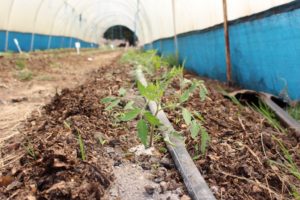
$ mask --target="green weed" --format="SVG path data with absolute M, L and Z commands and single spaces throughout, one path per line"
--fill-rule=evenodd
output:
M 16 75 L 17 75 L 17 79 L 21 81 L 28 81 L 32 80 L 33 76 L 33 74 L 30 70 L 26 69 L 22 69 L 24 70 L 18 71 Z
M 86 154 L 83 140 L 79 131 L 78 132 L 78 141 L 80 149 L 80 150 L 81 159 L 84 161 L 86 160 Z
M 282 127 L 280 123 L 277 119 L 275 114 L 267 105 L 260 101 L 258 105 L 252 104 L 253 108 L 263 116 L 264 116 L 265 119 L 267 119 L 268 123 L 279 132 L 284 133 L 286 132 L 284 128 Z
M 290 115 L 295 119 L 299 121 L 300 121 L 300 104 L 294 107 L 289 107 L 287 110 Z
M 283 143 L 283 142 L 274 136 L 273 135 L 273 139 L 277 142 L 280 147 L 281 150 L 283 154 L 284 163 L 283 164 L 276 162 L 272 162 L 280 166 L 285 168 L 286 169 L 294 176 L 299 180 L 300 180 L 300 172 L 298 168 L 298 167 L 293 160 L 292 156 L 291 155 L 288 150 Z
M 167 64 L 171 67 L 177 66 L 180 66 L 179 60 L 178 60 L 176 55 L 172 54 L 164 56 L 161 58 L 167 63 L 169 63 Z
M 99 143 L 102 145 L 100 146 L 104 146 L 108 141 L 104 139 L 100 134 L 98 137 Z
M 23 144 L 24 149 L 26 150 L 27 154 L 35 160 L 37 159 L 37 153 L 36 155 L 35 150 L 32 144 L 30 142 L 26 145 Z
M 18 70 L 24 70 L 26 67 L 26 61 L 23 59 L 19 58 L 20 59 L 17 59 L 15 64 L 16 64 L 17 71 Z

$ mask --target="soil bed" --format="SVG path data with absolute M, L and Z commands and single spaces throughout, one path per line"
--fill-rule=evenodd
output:
M 158 147 L 153 150 L 150 155 L 144 153 L 140 154 L 131 149 L 140 145 L 136 135 L 136 121 L 126 123 L 116 121 L 116 116 L 129 100 L 139 101 L 135 89 L 131 89 L 134 84 L 130 66 L 116 63 L 103 66 L 90 74 L 90 78 L 83 84 L 73 89 L 64 89 L 55 95 L 49 104 L 45 105 L 40 111 L 33 112 L 21 129 L 22 137 L 15 137 L 6 142 L 6 146 L 1 149 L 2 155 L 22 150 L 23 154 L 17 162 L 9 164 L 1 169 L 0 180 L 0 199 L 126 199 L 188 199 L 185 189 L 179 176 L 168 154 L 157 151 L 163 143 L 158 143 Z M 120 87 L 129 88 L 128 93 L 114 111 L 105 111 L 105 104 L 99 103 L 102 98 L 112 95 L 117 95 Z
M 198 111 L 204 117 L 203 125 L 211 137 L 211 141 L 206 155 L 202 157 L 199 153 L 200 146 L 200 141 L 196 141 L 191 138 L 190 133 L 181 115 L 181 111 L 165 110 L 170 120 L 178 131 L 182 131 L 186 138 L 186 145 L 191 156 L 196 158 L 195 162 L 201 173 L 218 199 L 259 199 L 263 200 L 270 199 L 294 199 L 291 194 L 294 191 L 300 192 L 300 180 L 291 174 L 292 173 L 280 165 L 288 163 L 279 145 L 273 138 L 273 136 L 281 140 L 291 156 L 295 165 L 300 168 L 299 144 L 294 133 L 286 129 L 286 133 L 280 133 L 270 125 L 263 116 L 249 107 L 234 104 L 231 100 L 226 98 L 218 91 L 220 87 L 230 91 L 235 90 L 216 81 L 206 80 L 205 83 L 209 91 L 208 98 L 204 101 L 200 101 L 199 94 L 194 94 L 192 97 L 185 105 L 190 111 Z M 168 93 L 174 93 L 179 87 L 174 81 L 172 90 Z M 184 77 L 190 79 L 198 77 L 187 73 Z M 166 96 L 164 102 L 169 101 L 168 96 Z M 279 164 L 271 164 L 270 160 Z

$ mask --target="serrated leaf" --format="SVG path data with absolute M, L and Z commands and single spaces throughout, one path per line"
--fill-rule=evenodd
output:
M 205 101 L 206 97 L 207 97 L 208 91 L 204 84 L 202 84 L 204 83 L 200 84 L 200 88 L 199 95 L 201 101 Z
M 150 83 L 147 87 L 143 86 L 140 82 L 137 82 L 138 86 L 138 89 L 141 95 L 147 99 L 151 101 L 159 101 L 163 95 L 163 91 L 162 87 L 160 87 L 159 83 L 153 84 L 154 83 Z
M 139 120 L 138 125 L 137 123 L 138 136 L 144 146 L 147 146 L 147 140 L 148 132 L 148 128 L 147 124 L 145 120 Z
M 191 114 L 187 109 L 183 108 L 182 111 L 182 115 L 186 125 L 190 125 L 191 124 L 192 116 Z
M 205 155 L 206 153 L 207 147 L 210 140 L 210 136 L 208 134 L 206 130 L 203 126 L 200 126 L 201 134 L 201 151 L 202 155 Z
M 180 103 L 182 103 L 186 102 L 189 98 L 190 93 L 189 92 L 187 89 L 185 92 L 184 90 L 184 92 L 180 97 Z
M 121 121 L 130 121 L 134 119 L 138 116 L 141 111 L 141 109 L 134 109 L 126 113 L 121 117 L 120 118 Z
M 124 108 L 124 110 L 128 110 L 135 109 L 133 107 L 134 101 L 129 101 L 131 102 L 128 102 Z
M 194 140 L 198 137 L 200 129 L 200 126 L 194 119 L 191 124 L 190 130 L 191 134 L 191 136 Z
M 196 90 L 197 86 L 197 84 L 196 83 L 192 83 L 192 84 L 189 89 L 188 89 L 190 93 L 192 93 Z
M 141 82 L 137 81 L 138 90 L 141 95 L 142 95 L 143 97 L 146 92 L 146 88 Z
M 195 90 L 197 86 L 195 83 L 191 83 L 193 84 L 186 90 L 184 92 L 181 96 L 180 99 L 180 103 L 183 103 L 189 100 L 190 94 L 192 94 Z
M 105 110 L 109 111 L 110 110 L 111 110 L 115 107 L 121 102 L 119 101 L 121 100 L 117 99 L 112 102 L 111 103 L 108 107 L 107 106 Z
M 109 103 L 115 100 L 117 98 L 113 97 L 106 97 L 102 99 L 101 100 L 100 102 L 104 104 Z
M 118 92 L 119 96 L 125 96 L 126 92 L 126 91 L 123 87 L 121 88 L 120 88 Z
M 153 113 L 147 112 L 146 111 L 144 115 L 146 119 L 151 125 L 155 126 L 159 126 L 161 124 L 158 118 L 153 115 L 151 114 Z

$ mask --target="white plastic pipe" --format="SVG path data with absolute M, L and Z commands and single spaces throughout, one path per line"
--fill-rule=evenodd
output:
M 80 49 L 81 45 L 80 42 L 76 42 L 75 45 L 76 50 L 78 55 L 80 54 Z
M 13 40 L 17 48 L 19 53 L 22 54 L 23 53 L 20 47 L 18 40 L 15 38 Z

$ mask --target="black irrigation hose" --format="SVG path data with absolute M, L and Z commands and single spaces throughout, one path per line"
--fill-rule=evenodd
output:
M 158 113 L 157 117 L 164 126 L 165 130 L 163 132 L 163 136 L 171 141 L 174 145 L 166 143 L 168 149 L 171 154 L 177 168 L 181 175 L 183 179 L 189 194 L 193 200 L 215 200 L 215 198 L 204 179 L 195 165 L 194 162 L 187 151 L 184 142 L 176 137 L 174 137 L 171 133 L 175 131 L 172 125 L 168 119 L 165 113 L 161 109 Z M 147 86 L 147 82 L 141 69 L 136 69 L 136 73 L 138 81 L 145 86 Z M 150 101 L 148 106 L 153 114 L 157 113 L 156 112 L 157 107 L 156 102 Z
M 228 94 L 222 94 L 225 96 L 230 98 L 234 97 L 238 99 L 239 99 L 238 96 L 242 96 L 246 97 L 250 99 L 254 99 L 256 98 L 260 100 L 265 104 L 272 110 L 285 126 L 290 128 L 295 131 L 296 136 L 300 139 L 300 123 L 296 120 L 288 113 L 278 105 L 275 103 L 273 99 L 278 99 L 278 98 L 270 94 L 261 92 L 257 92 L 252 90 L 240 90 L 238 91 L 232 92 Z

